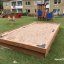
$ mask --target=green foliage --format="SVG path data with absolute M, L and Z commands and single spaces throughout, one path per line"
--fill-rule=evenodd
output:
M 27 14 L 26 10 L 23 10 L 22 14 L 24 15 L 22 16 L 27 16 L 28 12 Z
M 0 6 L 3 6 L 3 4 L 4 3 L 0 2 Z
M 14 15 L 18 13 L 16 12 L 10 12 Z
M 27 16 L 27 13 L 26 12 L 21 14 L 23 14 L 23 16 Z
M 1 32 L 6 31 L 16 28 L 17 28 L 24 25 L 32 22 L 36 20 L 37 19 L 35 19 L 32 17 L 27 17 L 25 16 L 21 18 L 15 20 L 15 24 L 13 25 L 11 25 L 7 18 L 0 18 L 0 31 L 3 31 Z

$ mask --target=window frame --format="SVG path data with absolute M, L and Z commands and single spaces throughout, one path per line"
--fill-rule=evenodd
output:
M 17 6 L 16 5 L 16 2 L 13 2 L 12 1 L 12 6 Z M 14 3 L 15 3 L 14 5 L 13 4 Z
M 23 1 L 17 1 L 17 5 L 20 6 L 22 6 L 22 2 Z M 20 2 L 21 5 L 19 5 L 19 2 Z
M 54 0 L 54 4 L 57 4 L 58 2 L 58 0 Z
M 31 5 L 31 2 L 30 1 L 26 1 L 26 5 Z

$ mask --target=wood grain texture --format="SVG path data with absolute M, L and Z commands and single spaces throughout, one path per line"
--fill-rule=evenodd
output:
M 3 36 L 1 37 L 0 38 L 0 42 L 3 43 L 14 46 L 19 47 L 30 50 L 38 52 L 45 55 L 46 56 L 50 48 L 52 43 L 55 38 L 55 37 L 58 32 L 60 24 L 52 23 L 33 23 L 28 25 L 27 25 L 19 28 L 11 31 L 10 32 L 6 32 L 0 36 Z

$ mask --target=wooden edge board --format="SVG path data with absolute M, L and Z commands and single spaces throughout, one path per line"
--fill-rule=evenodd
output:
M 45 53 L 36 52 L 36 51 L 23 48 L 11 45 L 2 43 L 0 41 L 0 45 L 10 48 L 10 49 L 18 51 L 28 55 L 32 55 L 38 58 L 41 58 L 45 57 Z
M 51 40 L 49 45 L 46 50 L 45 57 L 46 57 L 48 53 L 53 42 L 60 28 L 60 24 L 59 23 L 56 33 L 55 31 L 55 35 L 54 35 L 52 40 Z
M 20 43 L 18 43 L 14 42 L 1 39 L 0 38 L 0 43 L 8 44 L 11 45 L 23 48 L 36 51 L 42 53 L 46 53 L 46 49 L 37 47 L 24 44 Z

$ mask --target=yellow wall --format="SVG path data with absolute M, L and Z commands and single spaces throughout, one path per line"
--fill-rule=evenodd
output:
M 63 3 L 64 1 L 62 0 L 63 1 L 59 4 L 58 5 L 54 4 L 54 0 L 50 0 L 50 11 L 53 11 L 53 9 L 60 9 L 60 14 L 64 13 L 63 12 L 63 5 L 64 7 Z
M 34 6 L 34 0 L 23 0 L 23 8 L 24 10 L 29 9 L 30 9 L 30 13 L 35 13 L 35 8 L 36 10 L 37 6 Z M 31 2 L 30 5 L 26 5 L 26 1 L 30 1 Z

